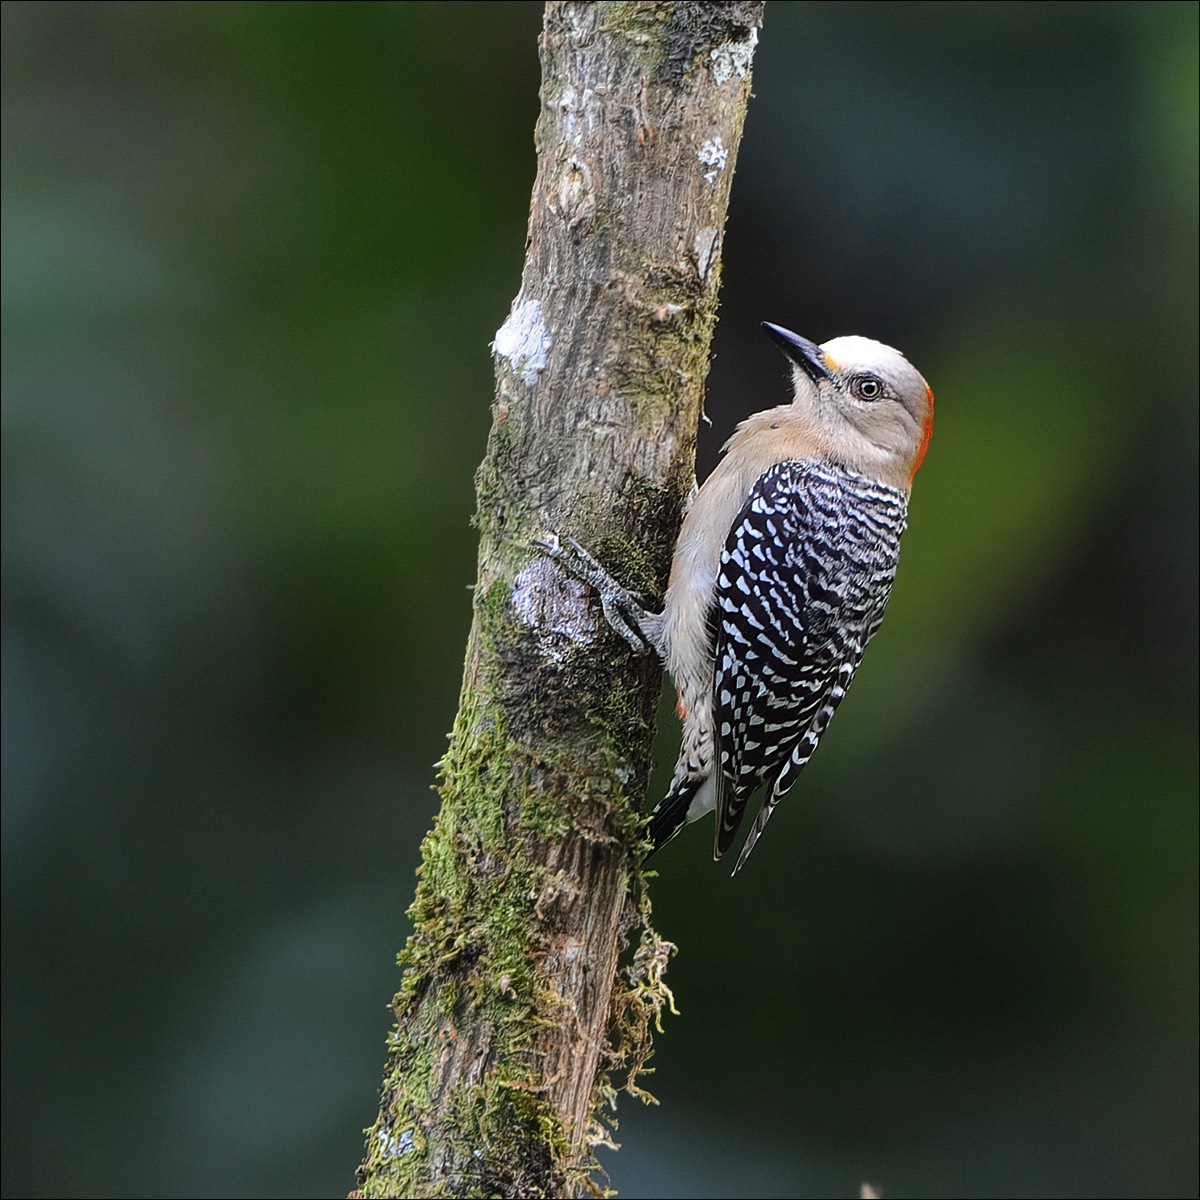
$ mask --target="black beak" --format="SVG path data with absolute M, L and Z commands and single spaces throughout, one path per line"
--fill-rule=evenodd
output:
M 818 345 L 782 327 L 766 322 L 761 322 L 762 327 L 790 360 L 799 366 L 814 382 L 831 378 L 830 372 L 824 364 L 824 354 Z

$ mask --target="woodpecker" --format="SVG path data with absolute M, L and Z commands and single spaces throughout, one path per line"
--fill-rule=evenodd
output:
M 714 857 L 720 859 L 731 847 L 753 793 L 767 789 L 733 870 L 740 871 L 779 802 L 808 763 L 855 674 L 867 644 L 879 628 L 895 574 L 912 481 L 924 457 L 932 433 L 933 395 L 925 380 L 897 350 L 862 336 L 839 337 L 819 345 L 770 322 L 762 325 L 792 363 L 794 400 L 748 417 L 725 445 L 721 462 L 695 495 L 680 530 L 662 613 L 648 610 L 576 542 L 552 537 L 538 544 L 569 572 L 597 589 L 609 622 L 637 651 L 659 653 L 676 684 L 684 734 L 670 789 L 648 818 L 648 833 L 656 851 L 687 823 L 716 810 Z

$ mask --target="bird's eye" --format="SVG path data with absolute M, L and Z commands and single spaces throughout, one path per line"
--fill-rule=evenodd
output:
M 875 401 L 881 397 L 884 390 L 882 382 L 873 375 L 862 375 L 854 378 L 851 382 L 851 391 L 854 397 L 863 401 Z

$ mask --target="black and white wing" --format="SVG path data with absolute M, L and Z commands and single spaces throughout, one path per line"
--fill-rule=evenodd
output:
M 771 789 L 758 814 L 734 871 L 742 866 L 780 798 L 807 763 L 849 685 L 867 643 L 880 624 L 895 571 L 906 506 L 904 494 L 837 467 L 811 460 L 774 465 L 758 479 L 725 544 L 717 582 L 715 663 L 717 815 L 715 854 L 719 859 L 731 846 L 752 793 L 765 784 Z

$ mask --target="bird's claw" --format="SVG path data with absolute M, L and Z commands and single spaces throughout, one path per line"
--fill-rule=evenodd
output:
M 593 555 L 574 538 L 552 532 L 533 541 L 533 545 L 554 561 L 568 574 L 597 592 L 607 621 L 637 655 L 648 655 L 654 648 L 654 644 L 642 630 L 642 623 L 651 617 L 638 596 L 626 589 L 611 576 Z

